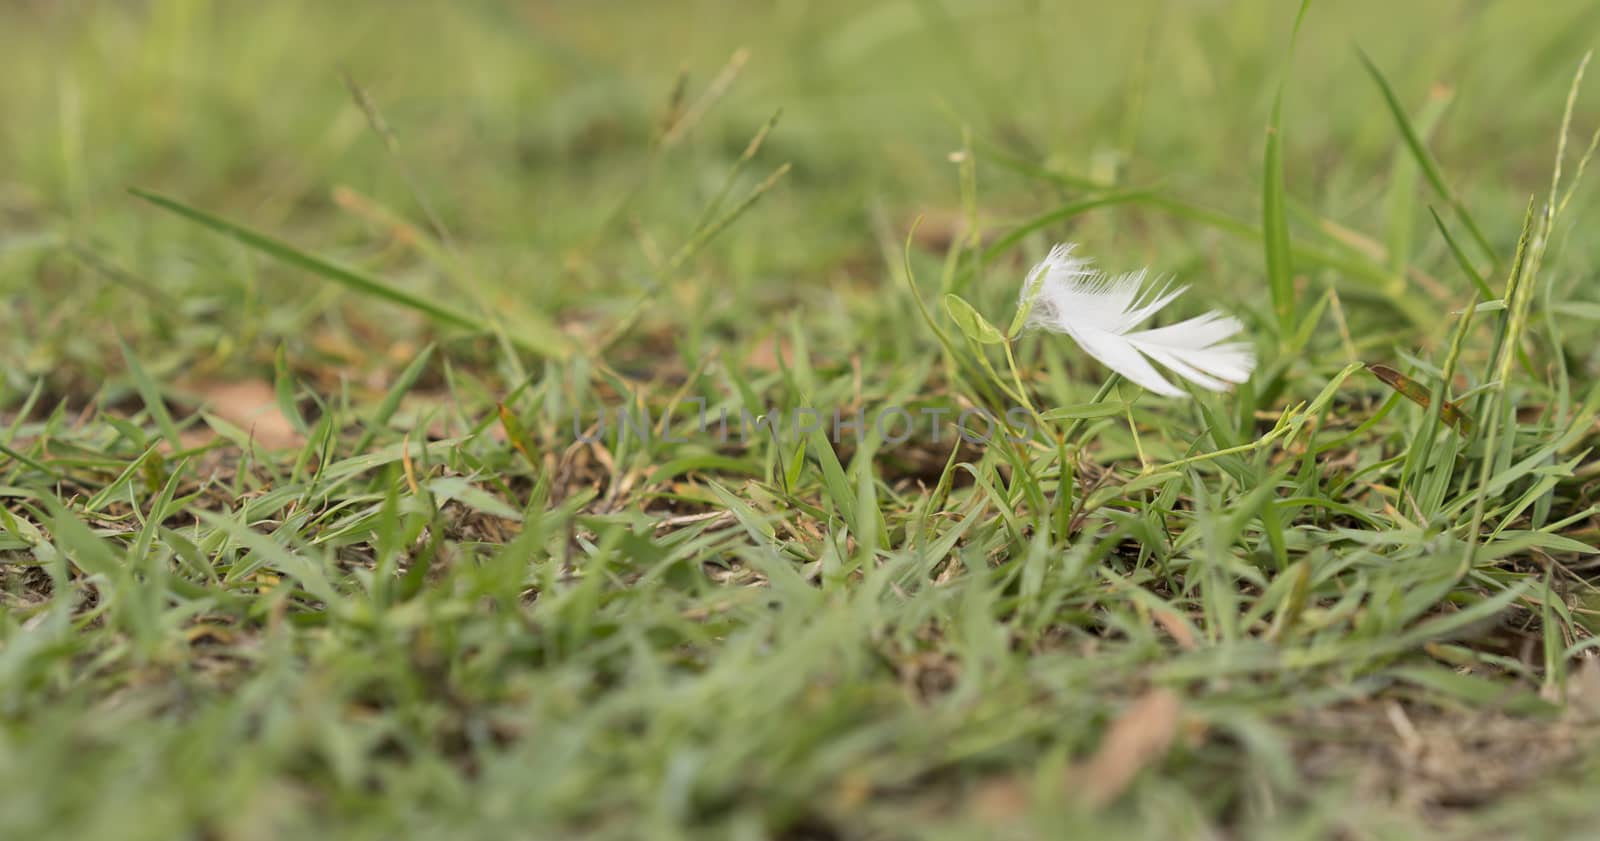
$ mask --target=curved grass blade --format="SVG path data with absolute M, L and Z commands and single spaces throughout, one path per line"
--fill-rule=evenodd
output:
M 1366 53 L 1358 48 L 1358 56 L 1368 72 L 1376 83 L 1407 145 L 1422 171 L 1434 189 L 1453 209 L 1457 217 L 1467 229 L 1480 249 L 1494 265 L 1498 267 L 1498 260 L 1493 248 L 1465 206 L 1445 181 L 1439 168 L 1412 124 L 1392 87 L 1379 69 Z M 1491 273 L 1498 274 L 1498 268 L 1492 268 Z
M 379 298 L 421 313 L 444 324 L 476 332 L 486 332 L 487 324 L 435 302 L 395 287 L 384 281 L 306 253 L 282 241 L 160 194 L 137 188 L 129 188 L 132 194 L 154 205 L 219 233 L 228 235 L 245 245 L 270 257 L 320 276 L 366 296 Z M 527 350 L 546 354 L 549 349 L 524 346 Z
M 1407 147 L 1403 143 L 1391 153 L 1390 175 L 1386 198 L 1388 268 L 1394 275 L 1399 286 L 1399 291 L 1403 292 L 1410 266 L 1415 238 L 1415 211 L 1417 203 L 1417 184 L 1421 176 L 1420 168 Z M 1431 137 L 1454 97 L 1449 90 L 1437 88 L 1432 91 L 1416 115 L 1419 138 L 1425 142 Z

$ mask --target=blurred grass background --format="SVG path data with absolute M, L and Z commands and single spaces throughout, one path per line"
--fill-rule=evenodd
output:
M 750 137 L 780 107 L 783 118 L 745 178 L 753 183 L 781 161 L 795 164 L 788 178 L 711 251 L 715 280 L 681 292 L 687 305 L 651 311 L 656 328 L 739 331 L 750 308 L 882 307 L 872 208 L 885 208 L 898 226 L 920 213 L 955 209 L 955 169 L 946 159 L 969 126 L 981 146 L 1106 184 L 1159 187 L 1197 204 L 1255 221 L 1266 110 L 1286 52 L 1287 13 L 1276 2 L 984 3 L 590 3 L 241 4 L 175 0 L 146 3 L 7 3 L 0 42 L 9 63 L 0 81 L 0 201 L 13 312 L 11 388 L 63 367 L 100 372 L 104 331 L 58 329 L 115 323 L 132 336 L 175 303 L 201 348 L 241 333 L 257 348 L 297 338 L 311 313 L 292 305 L 314 289 L 304 277 L 262 279 L 226 245 L 135 205 L 126 187 L 153 188 L 326 253 L 362 256 L 372 228 L 331 203 L 340 185 L 410 212 L 410 190 L 340 80 L 346 71 L 378 102 L 422 191 L 499 292 L 552 315 L 600 323 L 619 317 L 648 272 L 641 241 L 668 250 L 681 239 Z M 1451 100 L 1431 145 L 1457 190 L 1507 247 L 1528 194 L 1547 181 L 1553 129 L 1568 78 L 1600 24 L 1594 3 L 1351 2 L 1317 8 L 1291 72 L 1286 153 L 1290 195 L 1358 232 L 1381 230 L 1397 132 L 1357 61 L 1356 45 L 1370 53 L 1412 109 L 1448 95 Z M 1083 235 L 1138 261 L 1182 265 L 1173 243 L 1219 235 L 1139 209 L 1088 221 Z M 697 94 L 739 50 L 749 50 L 744 70 L 686 140 L 646 163 L 681 69 Z M 984 225 L 1000 229 L 1052 203 L 1037 182 L 981 162 Z M 1232 243 L 1207 292 L 1247 298 L 1258 276 L 1251 243 Z M 39 259 L 65 242 L 162 288 L 155 297 L 74 260 Z M 1420 210 L 1413 208 L 1426 255 L 1445 256 Z M 642 182 L 645 186 L 619 222 L 617 208 Z M 42 279 L 53 294 L 46 300 L 24 294 Z
M 1259 226 L 1267 114 L 1286 70 L 1285 157 L 1295 239 L 1434 280 L 1385 289 L 1305 260 L 1296 265 L 1308 307 L 1326 284 L 1345 298 L 1279 380 L 1287 402 L 1313 397 L 1353 358 L 1440 357 L 1471 290 L 1428 216 L 1429 193 L 1356 49 L 1380 66 L 1503 261 L 1514 251 L 1529 195 L 1545 192 L 1571 74 L 1600 38 L 1600 5 L 1588 0 L 1342 0 L 1314 4 L 1290 63 L 1292 4 L 1278 0 L 770 2 L 12 2 L 0 4 L 0 403 L 11 414 L 43 382 L 34 417 L 0 417 L 78 486 L 6 460 L 0 493 L 77 555 L 125 544 L 161 481 L 118 510 L 157 446 L 145 392 L 210 379 L 279 380 L 343 421 L 364 417 L 426 343 L 445 337 L 423 378 L 430 398 L 488 427 L 503 400 L 557 453 L 569 428 L 550 394 L 623 392 L 590 362 L 610 363 L 659 407 L 710 358 L 789 398 L 850 395 L 958 401 L 897 265 L 912 220 L 926 216 L 912 262 L 930 299 L 947 243 L 961 234 L 960 154 L 977 163 L 976 212 L 989 238 L 1081 197 L 1140 187 Z M 1177 536 L 1086 558 L 1076 534 L 1026 538 L 988 509 L 992 489 L 963 487 L 930 513 L 926 487 L 953 474 L 850 465 L 898 539 L 931 517 L 966 572 L 908 593 L 843 573 L 836 508 L 856 499 L 807 472 L 793 499 L 773 489 L 771 451 L 709 459 L 693 445 L 625 453 L 607 479 L 672 463 L 688 478 L 591 507 L 542 498 L 545 465 L 483 438 L 450 445 L 437 480 L 483 485 L 473 510 L 528 515 L 524 544 L 473 520 L 449 523 L 454 564 L 412 600 L 388 598 L 378 557 L 401 556 L 439 511 L 382 531 L 412 477 L 393 462 L 413 431 L 389 416 L 355 438 L 390 461 L 308 447 L 291 470 L 265 461 L 201 483 L 153 548 L 174 578 L 61 576 L 49 603 L 11 528 L 0 649 L 0 786 L 26 793 L 0 810 L 16 837 L 258 838 L 312 831 L 360 838 L 442 835 L 785 838 L 1133 835 L 1156 837 L 1414 837 L 1438 814 L 1381 808 L 1354 786 L 1310 784 L 1322 747 L 1394 741 L 1388 708 L 1350 724 L 1292 716 L 1399 685 L 1398 698 L 1499 726 L 1535 707 L 1532 729 L 1500 734 L 1480 791 L 1509 790 L 1556 715 L 1531 695 L 1555 682 L 1529 655 L 1470 640 L 1443 652 L 1432 638 L 1390 658 L 1382 640 L 1476 602 L 1485 580 L 1538 581 L 1540 568 L 1489 565 L 1471 582 L 1429 579 L 1454 525 L 1407 522 L 1395 467 L 1425 416 L 1403 403 L 1299 481 L 1362 516 L 1340 521 L 1314 507 L 1284 528 L 1292 558 L 1316 576 L 1305 627 L 1279 633 L 1261 534 L 1230 518 L 1277 477 L 1263 460 L 1185 476 L 1181 493 L 1102 488 L 1092 522 Z M 1236 311 L 1263 337 L 1271 318 L 1261 244 L 1139 202 L 1097 209 L 1035 234 L 958 290 L 998 321 L 1009 313 L 1026 260 L 1051 235 L 1087 242 L 1108 267 L 1174 271 L 1197 288 L 1182 305 Z M 170 195 L 463 310 L 493 312 L 512 333 L 554 324 L 581 352 L 567 362 L 512 352 L 279 264 L 129 196 L 130 186 Z M 1060 796 L 1059 775 L 1098 743 L 1124 697 L 1157 680 L 1195 687 L 1177 755 L 1114 812 L 1086 814 Z M 1594 383 L 1595 190 L 1580 189 L 1552 243 L 1545 301 L 1591 307 L 1534 349 L 1541 372 L 1561 353 L 1580 399 Z M 1266 399 L 1237 408 L 1239 430 L 1140 406 L 1144 442 L 1110 422 L 1094 426 L 1095 456 L 1114 469 L 1256 436 Z M 1592 813 L 1593 764 L 1504 807 L 1486 833 L 1559 834 Z M 763 124 L 782 115 L 730 193 L 741 197 L 786 162 L 790 171 L 680 272 L 664 271 Z M 1099 376 L 1067 345 L 1027 340 L 1034 387 L 1059 406 L 1088 401 Z M 293 582 L 273 542 L 335 570 L 336 605 L 235 571 L 252 562 Z M 427 204 L 448 230 L 456 266 L 441 266 L 387 212 L 428 231 Z M 1362 424 L 1389 393 L 1353 378 L 1333 426 Z M 657 534 L 652 518 L 685 501 L 739 515 Z M 771 572 L 767 591 L 721 584 L 770 556 L 820 579 Z M 1540 514 L 1541 525 L 1590 507 L 1583 471 Z M 77 533 L 42 500 L 82 503 L 105 503 Z M 392 155 L 344 80 L 369 94 L 399 147 Z M 1155 604 L 1199 629 L 1198 649 L 1177 647 Z M 1512 433 L 1519 457 L 1554 435 L 1536 417 Z M 798 373 L 776 374 L 773 346 L 804 340 Z M 1600 120 L 1592 86 L 1574 109 L 1580 141 Z M 707 109 L 668 143 L 663 127 L 702 101 Z M 1517 393 L 1545 401 L 1547 380 L 1527 374 Z M 564 578 L 567 561 L 599 564 L 595 576 Z M 1026 599 L 1009 576 L 1043 569 Z M 998 456 L 971 473 L 999 485 Z

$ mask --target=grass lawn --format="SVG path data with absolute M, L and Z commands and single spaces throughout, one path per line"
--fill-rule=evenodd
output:
M 1600 814 L 1600 589 L 1596 589 L 1600 415 L 1600 182 L 1582 172 L 1600 123 L 1600 81 L 1575 83 L 1600 31 L 1595 2 L 995 0 L 376 3 L 32 0 L 0 5 L 0 792 L 0 839 L 541 838 L 881 839 L 1591 837 Z M 1113 272 L 1147 267 L 1191 286 L 1157 323 L 1216 310 L 1239 317 L 1259 364 L 1237 389 L 1162 398 L 1112 374 L 1065 336 L 1013 327 L 1027 269 L 1066 240 Z

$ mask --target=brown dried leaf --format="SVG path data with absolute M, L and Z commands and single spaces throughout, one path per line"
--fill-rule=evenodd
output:
M 1425 408 L 1430 407 L 1432 400 L 1431 391 L 1421 384 L 1386 365 L 1370 363 L 1365 366 L 1372 374 L 1406 398 Z M 1464 436 L 1471 435 L 1475 422 L 1455 403 L 1446 400 L 1441 407 L 1439 416 L 1441 421 L 1456 428 Z
M 1159 609 L 1153 612 L 1153 616 L 1159 625 L 1171 636 L 1181 649 L 1188 651 L 1197 651 L 1198 645 L 1191 627 L 1175 612 L 1163 609 Z
M 250 432 L 254 440 L 265 449 L 289 449 L 305 445 L 304 438 L 280 410 L 273 387 L 262 380 L 245 380 L 233 382 L 216 382 L 203 384 L 196 389 L 196 393 L 204 402 L 206 410 L 220 418 Z
M 1138 699 L 1111 724 L 1097 751 L 1070 776 L 1078 791 L 1078 796 L 1094 808 L 1106 805 L 1127 789 L 1140 771 L 1165 755 L 1179 733 L 1181 704 L 1177 695 L 1169 689 L 1157 688 L 1147 692 Z
M 745 357 L 744 366 L 763 372 L 776 371 L 793 365 L 793 356 L 792 343 L 784 336 L 769 336 L 757 344 Z
M 1006 776 L 987 780 L 977 786 L 970 796 L 968 808 L 974 815 L 984 820 L 994 822 L 1011 822 L 1026 816 L 1032 808 L 1030 793 L 1025 780 L 1016 776 Z

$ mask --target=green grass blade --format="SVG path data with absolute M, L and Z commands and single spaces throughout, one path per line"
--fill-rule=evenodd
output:
M 44 474 L 53 479 L 59 480 L 60 475 L 49 467 L 23 453 L 8 446 L 4 443 L 0 443 L 0 455 L 13 459 L 20 464 Z
M 1420 168 L 1407 146 L 1402 143 L 1392 153 L 1389 184 L 1386 198 L 1388 267 L 1403 292 L 1415 243 L 1415 215 L 1417 199 L 1417 182 L 1420 176 Z M 1419 111 L 1416 122 L 1420 139 L 1428 141 L 1454 97 L 1448 92 L 1434 91 Z
M 1268 128 L 1264 158 L 1263 209 L 1263 243 L 1271 299 L 1280 337 L 1286 341 L 1294 332 L 1294 324 L 1297 312 L 1294 297 L 1291 249 L 1288 222 L 1281 128 L 1284 96 L 1295 43 L 1311 0 L 1303 0 L 1297 14 L 1291 36 L 1285 72 L 1275 97 Z
M 981 263 L 988 263 L 1007 251 L 1029 235 L 1048 226 L 1097 208 L 1135 202 L 1140 199 L 1150 197 L 1150 192 L 1143 190 L 1131 190 L 1104 194 L 1068 203 L 1031 219 L 1001 237 L 982 252 Z
M 735 206 L 715 221 L 694 233 L 691 237 L 667 263 L 667 272 L 673 272 L 680 268 L 758 201 L 789 173 L 792 167 L 790 162 L 781 165 L 756 186 Z
M 1280 336 L 1286 337 L 1292 334 L 1295 311 L 1290 244 L 1286 209 L 1280 126 L 1282 110 L 1282 90 L 1274 105 L 1268 130 L 1265 157 L 1265 181 L 1263 195 L 1263 241 L 1269 287 L 1273 309 Z
M 1422 171 L 1436 192 L 1450 204 L 1457 217 L 1468 230 L 1475 242 L 1487 258 L 1498 263 L 1495 251 L 1470 213 L 1445 181 L 1437 164 L 1423 142 L 1416 128 L 1412 124 L 1391 85 L 1376 65 L 1365 52 L 1358 49 L 1359 58 L 1379 88 L 1384 100 L 1400 131 L 1405 142 Z
M 133 379 L 135 387 L 162 436 L 175 451 L 183 448 L 176 424 L 167 409 L 158 386 L 148 375 L 138 361 L 132 350 L 119 339 L 119 343 L 129 376 Z
M 320 276 L 366 296 L 377 298 L 414 310 L 447 325 L 477 332 L 485 331 L 486 326 L 483 322 L 432 301 L 397 288 L 384 281 L 311 255 L 284 242 L 166 196 L 137 188 L 129 188 L 132 194 L 159 207 L 219 233 L 229 235 L 243 244 L 270 257 Z
M 1437 227 L 1444 238 L 1450 251 L 1463 271 L 1473 283 L 1484 301 L 1491 301 L 1497 298 L 1484 277 L 1473 265 L 1451 233 L 1435 209 L 1430 206 L 1429 211 Z
M 435 346 L 430 344 L 417 354 L 391 386 L 367 423 L 367 427 L 354 449 L 355 452 L 363 452 L 381 430 L 395 414 L 405 396 L 415 384 L 425 370 L 435 351 Z

